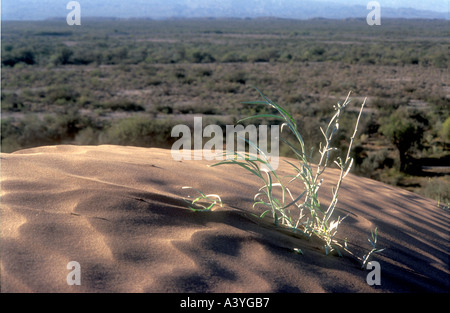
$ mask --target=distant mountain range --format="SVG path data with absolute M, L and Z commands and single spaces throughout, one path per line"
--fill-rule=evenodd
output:
M 239 18 L 274 17 L 300 19 L 323 18 L 337 19 L 352 18 L 365 18 L 370 11 L 364 5 L 345 5 L 329 2 L 290 0 L 221 0 L 217 1 L 207 0 L 176 0 L 158 1 L 140 0 L 122 1 L 118 0 L 90 1 L 79 0 L 82 16 L 87 17 L 150 18 L 157 19 L 179 17 L 189 18 L 196 17 L 235 17 Z M 2 20 L 39 20 L 51 18 L 65 18 L 69 11 L 65 8 L 69 0 L 30 0 L 26 1 L 14 0 L 2 0 Z M 413 9 L 409 8 L 391 8 L 381 6 L 381 18 L 415 18 L 438 19 L 449 19 L 449 13 Z

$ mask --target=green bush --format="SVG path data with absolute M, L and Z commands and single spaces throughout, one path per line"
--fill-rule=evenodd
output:
M 194 50 L 191 55 L 190 60 L 194 63 L 212 63 L 216 61 L 214 57 L 208 52 L 201 51 L 197 50 Z
M 66 47 L 64 47 L 60 49 L 53 55 L 52 56 L 50 60 L 53 65 L 64 65 L 72 63 L 72 59 L 71 59 L 73 55 L 73 51 Z
M 94 145 L 98 144 L 99 140 L 98 141 L 99 136 L 99 132 L 93 128 L 91 127 L 87 127 L 87 128 L 80 130 L 75 137 L 75 143 L 81 145 Z
M 230 62 L 245 62 L 247 61 L 247 57 L 246 56 L 234 51 L 229 51 L 231 52 L 227 52 L 222 58 L 221 61 L 225 63 Z
M 19 112 L 24 109 L 24 105 L 22 100 L 20 96 L 17 95 L 17 93 L 10 93 L 6 94 L 2 93 L 1 98 L 1 109 L 6 111 L 15 112 Z
M 174 141 L 171 135 L 172 127 L 176 125 L 174 121 L 167 119 L 163 120 L 151 119 L 141 116 L 137 116 L 124 119 L 113 123 L 110 127 L 106 129 L 104 135 L 101 139 L 102 143 L 122 145 L 140 146 L 147 147 L 170 147 Z
M 382 169 L 386 167 L 392 167 L 394 162 L 392 158 L 389 157 L 389 153 L 387 149 L 382 149 L 372 153 L 369 153 L 367 157 L 363 159 L 362 163 L 360 166 L 360 171 L 370 177 L 374 177 L 374 172 L 379 169 Z
M 440 204 L 444 205 L 449 206 L 450 202 L 450 186 L 449 182 L 444 178 L 436 177 L 434 178 L 430 178 L 424 189 L 417 191 L 424 196 L 436 200 Z
M 26 48 L 22 48 L 16 51 L 10 51 L 6 53 L 6 54 L 2 56 L 2 64 L 6 66 L 13 66 L 18 63 L 23 63 L 27 64 L 32 65 L 36 63 L 36 59 L 35 52 L 30 49 Z
M 275 61 L 279 58 L 281 54 L 279 49 L 273 48 L 264 48 L 256 51 L 253 55 L 249 55 L 248 60 L 254 62 L 264 62 Z
M 2 120 L 1 131 L 2 129 L 1 139 L 4 152 L 11 152 L 20 149 L 45 145 L 58 144 L 73 140 L 77 133 L 82 129 L 91 126 L 92 122 L 88 117 L 80 116 L 78 112 L 74 111 L 69 111 L 61 114 L 47 115 L 42 118 L 35 114 L 27 114 L 21 119 L 10 118 Z
M 74 89 L 67 85 L 56 85 L 58 86 L 53 86 L 48 88 L 46 96 L 50 104 L 61 104 L 72 103 L 76 101 L 79 94 Z
M 124 99 L 118 99 L 108 102 L 102 103 L 95 105 L 96 108 L 100 108 L 115 111 L 130 111 L 134 112 L 141 111 L 145 111 L 144 107 L 140 105 L 135 103 L 135 102 Z
M 440 134 L 442 138 L 445 142 L 450 142 L 450 117 L 448 117 L 442 125 L 442 127 L 440 133 Z
M 248 81 L 248 76 L 246 72 L 241 70 L 238 71 L 232 72 L 231 72 L 225 75 L 225 79 L 230 82 L 235 83 L 244 84 L 245 86 L 247 79 Z

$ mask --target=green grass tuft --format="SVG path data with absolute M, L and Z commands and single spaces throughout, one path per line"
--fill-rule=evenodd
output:
M 262 207 L 261 219 L 271 213 L 275 225 L 290 229 L 294 233 L 301 234 L 307 237 L 316 236 L 324 242 L 324 250 L 327 255 L 334 251 L 341 255 L 340 248 L 347 249 L 347 245 L 338 242 L 336 235 L 339 226 L 345 217 L 340 217 L 335 218 L 333 214 L 337 205 L 339 192 L 343 180 L 349 172 L 353 164 L 353 159 L 350 154 L 357 131 L 361 115 L 366 101 L 362 103 L 345 158 L 337 157 L 332 161 L 331 154 L 336 149 L 331 146 L 339 128 L 339 121 L 345 109 L 350 104 L 350 92 L 343 104 L 339 103 L 334 107 L 335 112 L 325 129 L 319 128 L 324 138 L 319 147 L 320 159 L 315 168 L 312 164 L 312 157 L 308 154 L 303 138 L 292 115 L 280 105 L 272 101 L 257 89 L 264 101 L 244 102 L 250 105 L 259 105 L 264 104 L 276 110 L 279 114 L 262 114 L 244 118 L 240 122 L 255 118 L 268 118 L 282 120 L 281 133 L 287 128 L 294 136 L 295 144 L 283 138 L 280 139 L 295 153 L 296 162 L 286 161 L 292 168 L 296 174 L 291 176 L 289 183 L 284 183 L 277 171 L 272 168 L 266 155 L 255 143 L 243 138 L 248 144 L 256 148 L 258 154 L 257 158 L 245 152 L 225 152 L 226 159 L 213 165 L 217 166 L 227 164 L 237 165 L 250 172 L 261 180 L 262 185 L 254 197 L 254 207 Z M 321 176 L 330 165 L 330 163 L 336 164 L 341 171 L 337 182 L 333 189 L 332 200 L 329 206 L 323 210 L 319 198 L 319 191 L 324 179 Z M 299 181 L 304 186 L 304 190 L 298 195 L 294 196 L 291 192 L 289 185 Z M 362 259 L 364 266 L 373 253 L 382 251 L 375 248 L 377 231 L 374 236 L 372 232 L 373 249 Z
M 186 187 L 182 187 L 182 189 L 194 189 L 201 195 L 196 198 L 192 200 L 190 200 L 184 199 L 184 201 L 188 203 L 189 207 L 189 209 L 195 212 L 198 212 L 211 211 L 212 209 L 215 205 L 219 205 L 221 208 L 223 205 L 221 198 L 219 196 L 215 194 L 205 194 L 201 191 L 192 187 L 184 186 Z

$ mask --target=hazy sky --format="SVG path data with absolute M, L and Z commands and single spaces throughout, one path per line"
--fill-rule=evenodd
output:
M 429 10 L 443 12 L 448 12 L 450 7 L 450 0 L 378 0 L 381 6 L 397 8 L 403 7 L 408 8 L 406 7 L 422 10 Z M 36 3 L 41 3 L 42 5 L 52 3 L 68 3 L 70 0 L 38 0 L 40 1 L 32 0 L 2 0 L 2 4 L 17 4 L 24 5 Z M 362 5 L 366 6 L 370 0 L 314 0 L 318 2 L 333 2 L 354 5 Z M 161 3 L 162 7 L 165 4 L 173 2 L 175 0 L 148 0 L 144 1 L 140 0 L 126 0 L 130 4 L 134 2 Z M 117 3 L 117 0 L 77 0 L 82 4 L 83 2 L 98 3 L 104 5 L 108 3 Z M 186 0 L 184 1 L 193 4 L 198 3 L 219 2 L 223 1 L 225 2 L 228 0 Z M 274 0 L 260 0 L 261 2 L 272 1 Z M 277 0 L 282 3 L 285 0 Z M 300 2 L 303 0 L 297 0 Z
M 146 0 L 78 0 L 85 13 L 86 11 L 88 16 L 123 16 L 127 14 L 135 14 L 129 16 L 136 16 L 136 12 L 142 15 L 151 12 L 168 10 L 170 16 L 173 9 L 178 4 L 182 4 L 192 9 L 198 8 L 212 7 L 223 4 L 226 7 L 231 7 L 239 10 L 240 6 L 247 1 L 251 2 L 251 6 L 255 6 L 256 8 L 260 5 L 266 8 L 275 3 L 288 6 L 292 4 L 298 4 L 304 1 L 320 3 L 323 2 L 332 2 L 340 4 L 366 6 L 372 0 L 250 0 Z M 2 19 L 35 19 L 59 16 L 65 16 L 67 13 L 66 5 L 71 0 L 1 0 Z M 381 8 L 385 7 L 398 8 L 410 8 L 420 10 L 427 10 L 446 13 L 449 13 L 450 0 L 377 0 L 380 4 Z
M 448 12 L 450 7 L 450 0 L 378 0 L 381 6 L 391 7 L 396 8 L 406 7 L 422 10 L 427 10 L 443 12 Z M 338 3 L 347 4 L 368 5 L 367 4 L 370 0 L 329 0 L 329 2 L 334 2 Z M 324 0 L 315 0 L 318 1 L 326 1 Z

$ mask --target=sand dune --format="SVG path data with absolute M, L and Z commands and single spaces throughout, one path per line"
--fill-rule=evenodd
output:
M 381 285 L 369 286 L 365 280 L 369 270 L 362 270 L 359 261 L 347 254 L 342 257 L 326 256 L 317 242 L 293 237 L 260 220 L 251 217 L 253 196 L 260 186 L 256 179 L 243 170 L 232 166 L 206 167 L 211 161 L 173 161 L 169 150 L 114 146 L 50 146 L 24 150 L 1 155 L 1 292 L 289 292 L 449 292 L 449 225 L 449 213 L 436 205 L 435 201 L 367 179 L 349 175 L 344 182 L 338 208 L 352 212 L 341 226 L 338 235 L 342 238 L 347 237 L 354 252 L 360 255 L 370 248 L 367 239 L 374 226 L 379 228 L 379 247 L 387 249 L 373 258 L 381 267 Z M 183 190 L 182 186 L 192 186 L 205 192 L 220 194 L 225 205 L 210 212 L 191 212 L 182 198 L 195 195 L 193 190 Z M 66 278 L 70 271 L 66 266 L 71 260 L 80 263 L 81 285 L 68 285 Z M 322 188 L 322 203 L 331 201 L 331 183 Z M 336 182 L 337 172 L 329 169 L 324 181 Z M 281 164 L 280 173 L 291 174 L 289 167 Z M 303 255 L 293 252 L 294 247 L 302 249 Z

